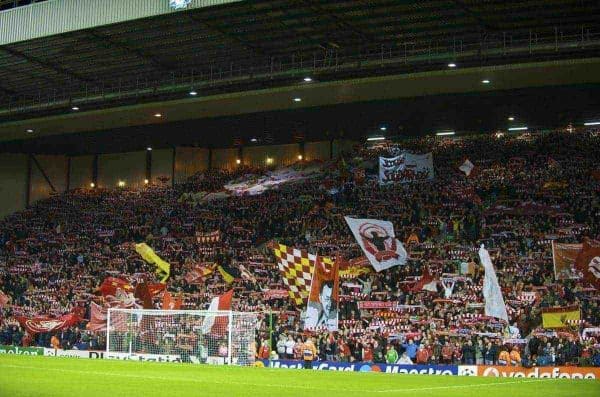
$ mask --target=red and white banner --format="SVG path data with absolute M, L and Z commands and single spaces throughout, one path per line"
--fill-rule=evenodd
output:
M 20 316 L 16 317 L 18 322 L 31 334 L 44 333 L 62 330 L 73 326 L 82 321 L 81 317 L 75 313 L 70 313 L 57 318 L 41 316 L 30 318 Z
M 228 319 L 229 315 L 207 315 L 203 323 L 202 328 L 203 334 L 222 335 L 227 334 Z M 227 311 L 231 310 L 233 294 L 233 288 L 220 296 L 214 297 L 211 302 L 208 311 L 216 312 L 217 311 Z
M 272 290 L 274 289 L 270 289 L 266 291 L 263 294 L 264 299 L 268 300 L 273 299 L 286 299 L 290 296 L 288 290 L 282 289 Z
M 345 219 L 353 234 L 357 242 L 373 267 L 377 272 L 399 265 L 404 265 L 407 260 L 407 254 L 401 242 L 396 239 L 392 222 L 372 219 L 357 219 L 346 216 Z
M 317 256 L 311 286 L 306 312 L 305 329 L 312 330 L 323 327 L 330 331 L 338 331 L 339 295 L 339 262 L 327 263 Z
M 391 158 L 379 157 L 379 184 L 404 183 L 420 180 L 433 179 L 434 175 L 433 158 L 431 153 L 420 155 L 407 152 L 404 152 L 397 156 Z

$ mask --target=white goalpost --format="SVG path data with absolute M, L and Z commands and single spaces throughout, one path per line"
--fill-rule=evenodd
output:
M 105 358 L 146 361 L 181 362 L 203 364 L 253 365 L 255 360 L 255 341 L 258 325 L 258 313 L 224 311 L 172 310 L 122 309 L 110 308 L 107 317 L 106 352 Z

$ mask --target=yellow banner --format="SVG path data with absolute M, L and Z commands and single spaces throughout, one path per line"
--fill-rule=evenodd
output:
M 151 247 L 144 243 L 135 244 L 135 249 L 138 254 L 148 263 L 153 264 L 157 267 L 157 273 L 162 276 L 161 282 L 164 283 L 169 278 L 170 274 L 170 264 L 162 259 L 153 251 Z
M 569 320 L 580 320 L 580 311 L 578 307 L 567 307 L 565 308 L 552 308 L 544 309 L 542 313 L 543 328 L 564 328 L 570 326 Z

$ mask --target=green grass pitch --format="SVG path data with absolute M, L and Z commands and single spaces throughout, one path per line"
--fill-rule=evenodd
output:
M 401 375 L 397 374 L 250 368 L 164 363 L 156 363 L 109 360 L 90 360 L 82 359 L 1 355 L 0 360 L 0 397 L 44 397 L 59 396 L 88 397 L 105 396 L 109 397 L 196 396 L 275 396 L 279 397 L 296 396 L 354 397 L 385 396 L 495 397 L 538 397 L 557 396 L 600 397 L 600 380 L 510 379 L 415 375 Z

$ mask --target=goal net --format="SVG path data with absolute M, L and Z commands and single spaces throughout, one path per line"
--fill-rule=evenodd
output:
M 255 338 L 259 319 L 256 313 L 250 313 L 227 311 L 165 310 L 127 309 L 111 308 L 108 312 L 107 321 L 107 329 L 106 358 L 172 362 L 242 365 L 253 365 L 255 360 Z

